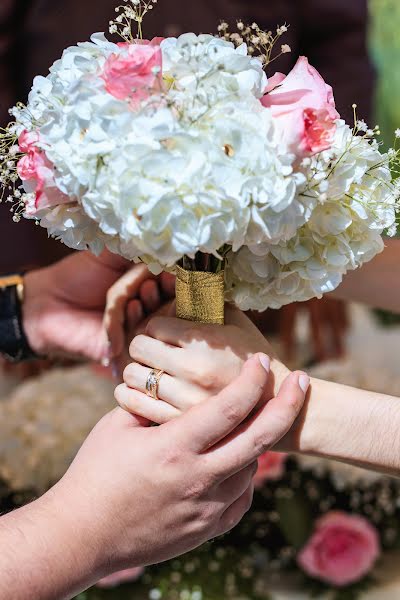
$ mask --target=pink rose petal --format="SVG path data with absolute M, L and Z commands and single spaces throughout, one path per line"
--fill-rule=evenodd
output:
M 369 573 L 373 567 L 380 554 L 380 546 L 378 533 L 374 526 L 363 517 L 351 515 L 341 512 L 330 512 L 316 523 L 315 531 L 312 536 L 298 556 L 298 565 L 310 576 L 335 586 L 340 587 L 346 586 L 358 581 Z

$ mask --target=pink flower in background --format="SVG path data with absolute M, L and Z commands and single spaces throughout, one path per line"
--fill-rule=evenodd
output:
M 354 516 L 341 512 L 330 512 L 316 523 L 315 532 L 298 556 L 298 564 L 307 574 L 315 578 L 339 587 L 355 583 L 370 572 L 380 554 L 380 548 L 378 532 L 364 517 Z
M 133 582 L 140 578 L 144 571 L 144 567 L 134 567 L 136 568 L 131 568 L 120 571 L 117 572 L 104 578 L 97 583 L 97 587 L 104 588 L 106 589 L 116 587 L 124 583 Z
M 114 54 L 109 57 L 104 66 L 103 77 L 108 92 L 117 99 L 124 100 L 129 99 L 133 109 L 140 101 L 147 99 L 151 94 L 153 90 L 160 90 L 162 83 L 162 54 L 159 44 L 162 38 L 155 38 L 152 41 L 144 40 L 139 43 L 120 43 L 119 46 L 122 50 L 121 54 Z
M 331 86 L 327 85 L 316 69 L 309 64 L 306 57 L 300 57 L 292 71 L 286 77 L 279 72 L 269 80 L 265 95 L 261 101 L 264 106 L 271 109 L 280 139 L 294 152 L 303 156 L 317 153 L 330 148 L 336 129 L 335 121 L 341 117 L 335 107 L 333 92 Z
M 283 475 L 285 471 L 285 465 L 287 458 L 287 454 L 270 451 L 262 455 L 258 460 L 258 469 L 254 479 L 255 486 L 260 487 L 268 480 L 279 480 Z
M 26 214 L 33 217 L 37 211 L 70 202 L 70 198 L 61 192 L 55 183 L 53 166 L 47 157 L 44 151 L 38 147 L 39 135 L 37 132 L 32 132 L 24 131 L 20 136 L 18 142 L 20 151 L 26 154 L 19 161 L 17 165 L 17 169 L 19 177 L 24 183 L 25 190 L 29 193 L 34 193 L 35 197 L 34 202 L 26 208 Z

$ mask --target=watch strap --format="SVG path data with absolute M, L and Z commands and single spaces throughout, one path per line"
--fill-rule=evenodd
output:
M 4 277 L 0 277 L 0 353 L 4 355 L 7 359 L 13 362 L 18 362 L 38 357 L 31 348 L 24 331 L 22 319 L 23 285 L 23 278 L 19 275 L 8 275 Z

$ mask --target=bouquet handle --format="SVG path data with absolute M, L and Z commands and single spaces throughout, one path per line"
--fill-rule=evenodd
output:
M 188 320 L 198 322 L 214 324 L 224 324 L 224 270 L 217 273 L 202 271 L 191 271 L 176 265 L 176 317 Z

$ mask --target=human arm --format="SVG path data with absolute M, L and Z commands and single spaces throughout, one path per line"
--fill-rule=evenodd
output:
M 0 597 L 25 600 L 28 596 L 40 600 L 69 598 L 114 571 L 128 567 L 151 564 L 173 558 L 234 527 L 250 507 L 253 493 L 252 478 L 255 472 L 257 457 L 284 435 L 295 419 L 304 401 L 304 393 L 298 385 L 298 374 L 292 375 L 283 385 L 277 398 L 249 418 L 259 401 L 269 375 L 268 358 L 263 355 L 255 355 L 244 366 L 239 377 L 218 395 L 212 397 L 174 421 L 157 428 L 151 428 L 118 408 L 109 414 L 93 429 L 64 478 L 41 499 L 0 519 Z
M 385 250 L 371 261 L 359 269 L 350 272 L 346 275 L 342 284 L 330 296 L 346 300 L 363 303 L 375 308 L 379 308 L 399 313 L 400 311 L 400 239 L 389 239 L 385 241 Z
M 271 375 L 264 399 L 268 400 L 274 394 L 289 371 L 273 354 L 271 347 L 246 316 L 228 306 L 226 313 L 226 327 L 196 324 L 169 318 L 155 318 L 148 324 L 147 335 L 137 337 L 131 344 L 131 354 L 134 362 L 125 369 L 124 378 L 129 389 L 117 397 L 121 405 L 132 412 L 139 414 L 158 422 L 174 418 L 191 406 L 193 402 L 201 402 L 211 390 L 217 390 L 235 377 L 245 359 L 254 352 L 261 351 L 271 355 Z M 306 402 L 295 425 L 275 449 L 290 452 L 299 452 L 327 458 L 333 458 L 395 475 L 400 475 L 400 399 L 364 391 L 312 378 Z M 166 370 L 160 382 L 159 393 L 160 401 L 156 402 L 143 394 L 149 367 Z

